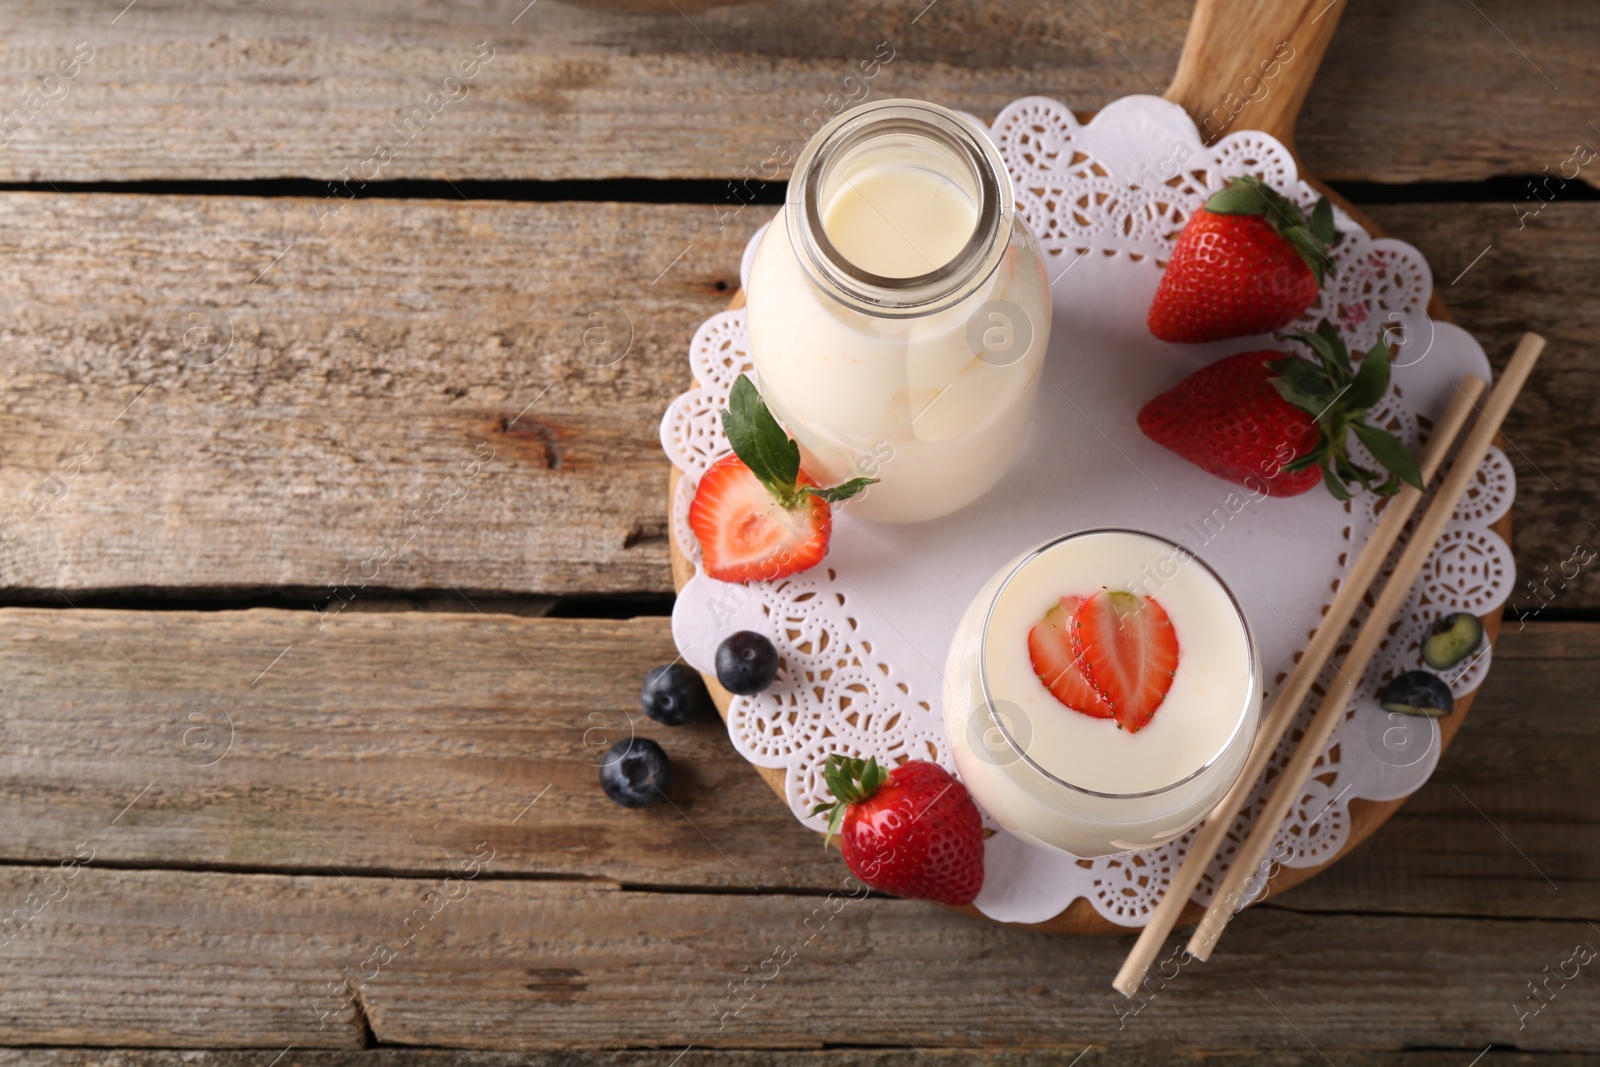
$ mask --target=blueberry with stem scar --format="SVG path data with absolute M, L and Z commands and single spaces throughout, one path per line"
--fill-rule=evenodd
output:
M 703 679 L 696 671 L 685 664 L 679 662 L 654 668 L 645 677 L 641 691 L 641 706 L 646 715 L 658 722 L 673 726 L 682 725 L 696 718 L 703 719 L 713 714 L 715 709 Z
M 716 652 L 716 674 L 723 687 L 735 694 L 750 695 L 766 689 L 774 680 L 778 666 L 778 655 L 771 641 L 762 635 L 751 631 L 739 631 L 726 638 Z
M 653 740 L 635 737 L 619 741 L 606 751 L 600 766 L 599 778 L 602 789 L 611 800 L 621 806 L 629 808 L 647 807 L 662 800 L 671 780 L 670 761 L 663 749 Z

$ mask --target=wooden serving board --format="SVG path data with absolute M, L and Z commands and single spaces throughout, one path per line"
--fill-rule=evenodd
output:
M 1294 153 L 1294 124 L 1347 0 L 1198 0 L 1174 79 L 1164 97 L 1182 105 L 1204 132 L 1206 117 L 1221 115 L 1228 121 L 1214 118 L 1211 128 L 1223 133 L 1252 128 L 1274 136 Z M 1406 801 L 1402 798 L 1390 801 L 1353 800 L 1350 805 L 1350 832 L 1340 853 L 1315 867 L 1276 867 L 1263 900 L 1314 876 L 1363 842 Z M 1104 919 L 1087 900 L 1079 898 L 1050 921 L 1021 925 L 1059 933 L 1114 935 L 1136 931 Z M 1247 100 L 1248 84 L 1258 84 L 1261 65 L 1286 43 L 1292 50 L 1292 60 L 1280 63 L 1267 92 L 1254 101 Z M 1386 236 L 1373 221 L 1302 168 L 1299 176 L 1343 208 L 1374 237 Z M 1472 704 L 1476 691 L 1458 700 L 1453 714 L 1440 720 L 1440 749 L 1448 748 Z M 695 575 L 694 565 L 668 536 L 674 587 L 679 590 Z M 711 675 L 704 679 L 725 722 L 732 697 Z M 781 800 L 784 795 L 784 770 L 755 767 Z M 1482 617 L 1487 640 L 1493 645 L 1498 636 L 1504 607 Z M 1453 321 L 1435 288 L 1428 312 L 1435 321 Z M 1197 922 L 1205 909 L 1191 901 L 1179 919 L 1180 928 Z M 1491 527 L 1510 545 L 1512 520 L 1509 512 Z M 667 499 L 669 517 L 681 474 L 672 468 Z M 730 310 L 744 306 L 742 290 L 730 301 Z M 974 906 L 959 909 L 987 920 Z

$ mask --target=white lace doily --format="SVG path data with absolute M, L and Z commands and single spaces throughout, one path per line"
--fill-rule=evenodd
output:
M 674 606 L 673 633 L 686 662 L 709 674 L 719 640 L 736 629 L 756 629 L 774 639 L 784 663 L 776 683 L 762 695 L 733 698 L 727 727 L 738 752 L 757 765 L 784 769 L 788 806 L 809 827 L 823 828 L 808 812 L 825 794 L 819 771 L 828 753 L 933 759 L 951 769 L 938 704 L 945 651 L 968 598 L 1007 559 L 1049 536 L 1087 526 L 1126 524 L 1184 540 L 1219 571 L 1244 606 L 1262 654 L 1268 697 L 1284 678 L 1376 521 L 1374 500 L 1340 504 L 1323 492 L 1259 501 L 1206 526 L 1231 488 L 1142 438 L 1133 419 L 1140 405 L 1194 368 L 1225 354 L 1275 346 L 1269 337 L 1181 347 L 1154 340 L 1143 322 L 1160 273 L 1187 215 L 1233 175 L 1256 174 L 1308 210 L 1317 198 L 1280 142 L 1257 132 L 1236 132 L 1208 149 L 1181 108 L 1152 96 L 1119 99 L 1084 126 L 1058 101 L 1030 96 L 1007 106 L 989 131 L 1010 166 L 1019 208 L 1041 240 L 1053 282 L 1055 325 L 1028 444 L 1017 465 L 983 501 L 946 519 L 910 526 L 871 525 L 839 508 L 825 563 L 792 578 L 745 587 L 707 579 L 685 516 L 699 475 L 728 448 L 717 416 L 738 373 L 753 373 L 742 311 L 720 312 L 702 325 L 689 350 L 696 386 L 673 401 L 661 422 L 662 447 L 681 473 L 670 526 L 677 546 L 698 568 Z M 1511 551 L 1489 527 L 1511 507 L 1515 477 L 1504 455 L 1493 449 L 1331 741 L 1278 842 L 1276 860 L 1289 866 L 1316 866 L 1336 855 L 1348 838 L 1350 800 L 1404 797 L 1425 782 L 1440 755 L 1437 722 L 1383 713 L 1374 695 L 1391 675 L 1420 665 L 1418 648 L 1432 621 L 1447 611 L 1489 612 L 1503 603 L 1515 583 Z M 1353 351 L 1366 349 L 1384 332 L 1406 343 L 1395 360 L 1394 389 L 1374 418 L 1416 449 L 1462 373 L 1490 377 L 1483 351 L 1464 331 L 1426 317 L 1433 279 L 1420 253 L 1400 241 L 1373 238 L 1337 209 L 1336 270 L 1303 325 L 1331 315 L 1342 325 Z M 988 841 L 986 883 L 976 905 L 995 919 L 1033 923 L 1053 917 L 1079 896 L 1117 925 L 1142 926 L 1181 860 L 1191 835 L 1146 852 L 1085 861 L 1045 852 L 1000 832 Z M 1265 799 L 1259 789 L 1193 898 L 1206 902 Z M 1448 679 L 1459 698 L 1482 682 L 1490 660 L 1488 645 Z M 1300 735 L 1298 726 L 1280 747 L 1266 776 L 1273 779 Z M 1323 679 L 1300 715 L 1305 723 L 1326 687 Z

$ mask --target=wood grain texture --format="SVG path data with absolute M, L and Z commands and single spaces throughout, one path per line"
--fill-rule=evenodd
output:
M 57 182 L 167 178 L 425 178 L 774 177 L 761 166 L 778 144 L 803 140 L 807 117 L 859 94 L 923 96 L 989 117 L 1011 99 L 1032 93 L 1055 96 L 1086 112 L 1128 93 L 1158 93 L 1173 77 L 1190 12 L 1188 0 L 1088 1 L 1064 5 L 942 0 L 936 5 L 823 0 L 785 5 L 618 0 L 592 5 L 489 2 L 397 6 L 370 0 L 327 6 L 292 0 L 270 5 L 139 3 L 120 17 L 87 0 L 25 7 L 11 14 L 0 64 L 0 111 L 23 116 L 0 157 L 0 180 Z M 1416 0 L 1406 4 L 1355 3 L 1346 15 L 1306 107 L 1299 138 L 1307 167 L 1327 180 L 1413 181 L 1556 172 L 1578 142 L 1599 145 L 1588 107 L 1600 85 L 1590 54 L 1600 20 L 1581 0 L 1482 0 L 1476 12 L 1450 0 Z M 495 51 L 462 97 L 413 122 L 414 134 L 398 127 L 481 41 Z M 28 95 L 80 40 L 94 49 L 82 72 L 37 98 Z M 895 57 L 869 81 L 850 83 L 881 41 L 890 41 Z M 383 143 L 394 158 L 374 169 L 362 166 Z
M 689 381 L 685 350 L 696 324 L 726 301 L 754 213 L 719 231 L 703 209 L 597 204 L 534 204 L 125 196 L 44 194 L 0 195 L 0 275 L 8 301 L 0 333 L 8 389 L 0 413 L 0 583 L 12 589 L 55 589 L 297 587 L 321 606 L 392 588 L 542 593 L 599 593 L 669 588 L 659 500 L 667 475 L 654 428 L 667 404 Z M 319 225 L 315 211 L 343 208 Z
M 440 590 L 470 594 L 663 592 L 671 589 L 661 502 L 669 470 L 655 441 L 665 404 L 689 383 L 686 348 L 697 324 L 727 303 L 745 239 L 771 210 L 752 208 L 719 230 L 710 207 L 365 200 L 346 204 L 318 230 L 316 209 L 331 206 L 301 199 L 0 194 L 1 368 L 9 389 L 0 405 L 0 590 L 75 599 L 81 591 L 152 588 L 303 590 L 308 605 L 383 591 Z M 1512 205 L 1394 205 L 1370 211 L 1388 232 L 1418 244 L 1434 267 L 1460 325 L 1477 335 L 1495 360 L 1523 328 L 1544 332 L 1552 344 L 1506 430 L 1519 474 L 1518 557 L 1532 575 L 1598 535 L 1583 486 L 1600 483 L 1600 377 L 1587 340 L 1600 333 L 1591 280 L 1600 269 L 1600 204 L 1553 202 L 1520 230 Z M 1600 568 L 1582 569 L 1549 610 L 1591 610 L 1600 606 Z M 213 366 L 188 365 L 211 357 L 204 320 L 191 322 L 184 307 L 232 328 L 233 348 Z M 464 491 L 452 477 L 483 442 L 495 456 L 465 491 L 435 514 L 428 502 Z M 591 312 L 610 317 L 612 349 L 584 348 Z M 633 342 L 625 357 L 608 365 L 632 319 Z M 95 451 L 63 478 L 80 442 Z M 1541 603 L 1529 593 L 1512 600 L 1529 612 Z
M 978 1067 L 1062 1067 L 1073 1053 L 1051 1050 L 902 1048 L 894 1049 L 829 1048 L 825 1051 L 690 1048 L 674 1063 L 672 1050 L 575 1050 L 475 1051 L 408 1048 L 374 1048 L 358 1050 L 288 1049 L 276 1066 L 268 1063 L 275 1050 L 185 1050 L 180 1059 L 186 1067 L 519 1067 L 918 1067 L 926 1063 L 974 1065 Z M 1314 1048 L 1212 1052 L 1164 1050 L 1125 1050 L 1092 1046 L 1094 1062 L 1103 1067 L 1326 1067 L 1326 1061 Z M 0 1049 L 0 1067 L 38 1064 L 47 1067 L 171 1067 L 174 1054 L 170 1050 L 70 1048 Z M 1462 1049 L 1389 1052 L 1339 1050 L 1341 1067 L 1462 1067 Z M 1476 1067 L 1576 1067 L 1594 1062 L 1589 1054 L 1534 1053 L 1492 1050 L 1483 1054 Z
M 820 1048 L 826 1043 L 923 1049 L 999 1045 L 1062 1049 L 1067 1057 L 1093 1044 L 1150 1052 L 1173 1049 L 1397 1050 L 1409 1046 L 1482 1050 L 1492 1042 L 1528 1050 L 1591 1051 L 1600 1032 L 1600 1003 L 1581 983 L 1564 990 L 1520 1031 L 1516 1009 L 1545 964 L 1555 968 L 1594 933 L 1586 923 L 1326 916 L 1262 910 L 1240 918 L 1230 952 L 1207 965 L 1172 966 L 1130 1018 L 1128 1002 L 1105 985 L 1125 946 L 1111 939 L 1064 939 L 968 919 L 913 902 L 873 899 L 645 893 L 551 882 L 313 877 L 105 870 L 81 867 L 0 954 L 0 1024 L 11 1043 L 189 1047 L 318 1048 L 380 1043 L 487 1049 L 655 1047 L 666 1061 L 685 1046 Z M 24 901 L 46 883 L 52 868 L 0 868 L 0 902 Z M 360 1002 L 360 1016 L 339 993 L 346 981 Z M 748 981 L 750 997 L 730 1001 L 730 986 Z
M 1296 122 L 1346 5 L 1325 0 L 1259 0 L 1226 2 L 1197 0 L 1176 70 L 1164 96 L 1183 107 L 1209 144 L 1235 129 L 1260 130 L 1293 149 Z
M 843 885 L 844 867 L 775 799 L 714 723 L 665 728 L 638 715 L 637 683 L 649 667 L 674 658 L 667 620 L 586 621 L 437 613 L 343 614 L 320 630 L 311 612 L 149 612 L 0 610 L 0 676 L 7 680 L 0 721 L 8 745 L 0 759 L 0 863 L 47 864 L 69 859 L 82 843 L 104 864 L 298 873 L 440 875 L 486 839 L 497 850 L 494 877 L 571 879 L 674 890 L 834 892 Z M 1374 839 L 1306 886 L 1274 889 L 1267 906 L 1319 912 L 1600 920 L 1600 802 L 1588 785 L 1600 751 L 1585 669 L 1600 656 L 1600 624 L 1507 625 L 1487 684 L 1434 777 Z M 638 732 L 664 744 L 675 763 L 672 804 L 632 813 L 615 808 L 598 790 L 596 762 L 604 748 L 627 734 L 629 713 Z
M 815 836 L 795 823 L 731 749 L 718 722 L 670 729 L 640 714 L 638 685 L 649 667 L 676 659 L 666 620 L 580 621 L 481 615 L 462 603 L 463 614 L 344 614 L 322 627 L 311 612 L 162 613 L 12 609 L 0 611 L 0 671 L 8 690 L 0 715 L 8 745 L 0 760 L 0 821 L 9 825 L 0 859 L 65 859 L 83 841 L 106 863 L 343 872 L 442 872 L 486 838 L 500 851 L 493 874 L 587 879 L 655 886 L 834 889 L 846 872 Z M 669 803 L 643 811 L 620 810 L 599 791 L 598 770 L 606 748 L 635 734 L 659 740 L 675 762 Z
M 653 438 L 661 407 L 688 382 L 683 350 L 695 325 L 727 300 L 742 243 L 767 212 L 710 206 L 359 201 L 332 185 L 325 200 L 1 194 L 0 596 L 56 603 L 60 611 L 1 611 L 0 1043 L 0 1064 L 437 1065 L 802 1067 L 1096 1062 L 1397 1067 L 1591 1062 L 1600 1049 L 1596 1000 L 1579 981 L 1518 1028 L 1530 982 L 1594 939 L 1600 848 L 1592 684 L 1600 626 L 1508 621 L 1488 684 L 1434 778 L 1375 837 L 1324 875 L 1239 918 L 1226 959 L 1185 967 L 1132 1017 L 1106 986 L 1127 942 L 1065 941 L 886 898 L 855 901 L 825 920 L 843 871 L 772 799 L 714 725 L 651 730 L 678 761 L 673 810 L 618 813 L 594 786 L 594 751 L 620 734 L 642 670 L 672 655 L 666 621 L 521 620 L 493 613 L 509 597 L 670 590 L 659 502 L 668 475 Z M 394 156 L 368 178 L 747 177 L 802 130 L 883 39 L 896 47 L 869 92 L 927 96 L 986 115 L 1025 91 L 1058 96 L 1085 110 L 1169 81 L 1190 0 L 1037 4 L 720 3 L 715 0 L 316 5 L 72 1 L 8 9 L 0 66 L 0 182 L 347 177 L 387 143 Z M 1354 4 L 1334 41 L 1297 132 L 1306 169 L 1333 180 L 1418 181 L 1558 171 L 1579 142 L 1593 145 L 1595 11 L 1568 0 Z M 1507 432 L 1519 476 L 1518 549 L 1525 574 L 1556 567 L 1590 537 L 1600 391 L 1589 359 L 1600 206 L 1562 203 L 1538 202 L 1372 208 L 1388 231 L 1423 247 L 1458 319 L 1497 356 L 1523 327 L 1549 335 L 1553 348 Z M 68 601 L 105 591 L 268 591 L 343 610 L 319 629 L 313 612 L 77 612 Z M 724 1028 L 729 988 L 819 923 L 822 932 Z M 1535 619 L 1600 607 L 1600 582 L 1588 572 L 1520 605 Z M 431 921 L 419 910 L 481 842 L 496 849 L 487 874 Z M 464 99 L 418 113 L 479 40 L 496 49 Z M 384 941 L 401 947 L 353 1007 L 327 996 Z M 359 615 L 395 594 L 461 601 L 459 613 Z M 96 857 L 34 916 L 60 861 L 82 847 Z M 80 40 L 95 52 L 72 79 L 43 78 Z
M 1600 330 L 1600 307 L 1592 293 L 1596 267 L 1586 261 L 1595 246 L 1589 227 L 1600 227 L 1600 204 L 1554 204 L 1523 220 L 1516 205 L 1451 204 L 1374 206 L 1368 210 L 1384 227 L 1418 247 L 1433 267 L 1436 288 L 1446 293 L 1456 321 L 1478 339 L 1498 370 L 1523 331 L 1544 332 L 1550 345 L 1505 424 L 1501 445 L 1517 470 L 1516 547 L 1520 585 L 1507 606 L 1506 621 L 1538 618 L 1552 612 L 1588 612 L 1600 607 L 1600 567 L 1581 563 L 1584 548 L 1600 548 L 1600 517 L 1593 489 L 1600 479 L 1600 365 L 1592 356 L 1592 340 Z

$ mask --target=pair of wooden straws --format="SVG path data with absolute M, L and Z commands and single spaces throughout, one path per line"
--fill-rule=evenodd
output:
M 1431 483 L 1474 410 L 1479 416 L 1465 438 L 1450 471 L 1417 526 L 1352 646 L 1337 668 L 1336 677 L 1269 798 L 1186 948 L 1196 958 L 1207 960 L 1233 914 L 1247 902 L 1246 882 L 1257 872 L 1289 811 L 1302 795 L 1306 781 L 1405 598 L 1469 485 L 1546 344 L 1541 336 L 1529 332 L 1522 337 L 1503 375 L 1481 409 L 1476 406 L 1486 383 L 1470 374 L 1459 382 L 1419 461 L 1424 487 Z M 1113 982 L 1114 989 L 1132 997 L 1237 817 L 1324 665 L 1332 661 L 1333 650 L 1422 498 L 1422 491 L 1407 484 L 1394 496 L 1302 657 L 1272 702 L 1238 781 L 1203 823 L 1166 892 Z

